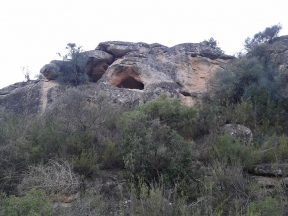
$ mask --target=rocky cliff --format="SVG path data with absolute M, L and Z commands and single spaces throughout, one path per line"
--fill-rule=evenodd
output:
M 233 57 L 224 54 L 218 49 L 213 48 L 206 43 L 190 43 L 180 44 L 170 48 L 159 44 L 134 43 L 114 41 L 100 43 L 95 50 L 86 51 L 80 54 L 81 58 L 81 62 L 77 66 L 89 76 L 89 82 L 82 86 L 88 98 L 96 98 L 100 95 L 105 95 L 115 102 L 128 104 L 133 106 L 153 99 L 162 94 L 181 99 L 187 105 L 193 105 L 206 89 L 207 81 Z M 65 61 L 53 60 L 42 68 L 40 72 L 44 75 L 45 79 L 34 81 L 19 83 L 12 85 L 0 90 L 0 109 L 3 111 L 10 111 L 20 113 L 43 113 L 53 102 L 57 97 L 65 92 L 70 87 L 57 83 L 57 78 L 63 71 L 71 69 L 71 61 Z
M 196 102 L 207 89 L 207 83 L 215 73 L 218 70 L 224 67 L 234 57 L 223 54 L 220 49 L 213 48 L 204 42 L 200 43 L 190 43 L 180 44 L 170 48 L 159 44 L 134 43 L 114 41 L 100 43 L 95 50 L 87 51 L 80 54 L 81 60 L 77 66 L 88 75 L 90 82 L 81 86 L 88 98 L 96 98 L 100 96 L 105 95 L 114 102 L 123 103 L 131 105 L 137 105 L 155 98 L 162 94 L 181 99 L 184 104 L 191 106 Z M 71 61 L 65 61 L 53 60 L 42 68 L 40 72 L 44 75 L 45 79 L 34 81 L 19 83 L 12 85 L 0 90 L 0 110 L 21 113 L 43 113 L 47 107 L 51 105 L 56 98 L 67 90 L 69 86 L 61 85 L 56 81 L 58 76 L 65 71 L 71 69 Z M 281 69 L 287 68 L 288 42 L 288 36 L 282 36 L 274 40 L 268 47 L 268 54 L 274 62 L 278 64 Z

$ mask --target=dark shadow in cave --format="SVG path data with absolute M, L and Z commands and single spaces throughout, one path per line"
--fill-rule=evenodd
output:
M 144 89 L 144 85 L 143 83 L 138 81 L 134 78 L 130 76 L 127 76 L 121 80 L 121 82 L 116 86 L 120 88 L 137 89 L 142 90 Z

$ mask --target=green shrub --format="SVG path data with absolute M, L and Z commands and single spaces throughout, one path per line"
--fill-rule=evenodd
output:
M 51 119 L 44 119 L 46 118 L 40 119 L 41 118 L 34 120 L 26 134 L 27 142 L 22 147 L 21 151 L 26 153 L 28 157 L 31 162 L 36 163 L 40 161 L 48 161 L 49 158 L 54 157 L 60 150 L 65 140 L 65 134 L 60 129 L 60 125 L 58 125 Z
M 55 209 L 55 215 L 68 216 L 85 216 L 87 215 L 92 216 L 117 215 L 121 215 L 119 214 L 118 213 L 118 206 L 115 206 L 115 203 L 111 199 L 107 199 L 99 190 L 94 188 L 90 188 L 89 191 L 87 191 L 81 195 L 78 199 L 71 203 L 71 207 L 67 208 L 61 208 Z
M 25 195 L 21 197 L 11 196 L 7 197 L 4 201 L 4 205 L 2 207 L 6 216 L 31 216 L 52 215 L 52 206 L 47 197 L 43 191 L 31 190 L 31 191 L 25 194 Z
M 164 97 L 160 97 L 160 98 L 154 101 L 145 104 L 139 108 L 139 112 L 146 115 L 147 119 L 151 120 L 155 119 L 159 119 L 160 123 L 167 125 L 172 129 L 178 132 L 182 136 L 190 138 L 197 133 L 196 123 L 197 111 L 194 109 L 183 105 L 177 100 L 169 99 Z
M 19 175 L 22 171 L 26 169 L 29 161 L 27 160 L 28 156 L 27 152 L 21 150 L 23 146 L 27 143 L 26 136 L 27 131 L 32 121 L 30 117 L 26 117 L 19 115 L 14 115 L 5 113 L 0 113 L 0 175 L 0 192 L 10 193 L 14 193 L 17 185 L 21 180 L 21 175 Z
M 216 138 L 216 142 L 214 146 L 214 148 L 215 156 L 221 160 L 230 164 L 233 163 L 237 162 L 242 161 L 245 156 L 244 146 L 239 141 L 232 137 L 228 135 L 224 135 Z
M 281 203 L 281 201 L 275 198 L 271 197 L 265 197 L 265 199 L 256 201 L 250 202 L 247 208 L 247 216 L 278 216 L 283 215 L 284 211 L 284 209 Z
M 245 144 L 240 143 L 240 141 L 226 134 L 224 135 L 220 135 L 215 138 L 213 148 L 212 157 L 215 157 L 216 159 L 228 164 L 235 164 L 239 163 L 239 162 L 245 166 L 249 166 L 254 164 L 259 161 L 259 156 L 257 150 L 253 147 L 243 145 Z
M 245 121 L 246 125 L 259 134 L 265 134 L 282 133 L 287 131 L 287 124 L 284 122 L 287 117 L 287 108 L 288 100 L 281 92 L 285 91 L 279 81 L 280 74 L 277 66 L 271 63 L 267 65 L 259 56 L 252 56 L 250 57 L 242 57 L 239 59 L 235 60 L 223 70 L 218 72 L 211 84 L 210 98 L 213 102 L 209 104 L 213 106 L 218 106 L 220 111 L 218 113 L 224 119 L 226 118 L 228 122 L 235 121 Z M 243 115 L 240 111 L 241 117 L 238 119 L 239 111 L 243 110 Z M 240 107 L 238 104 L 249 105 Z
M 146 104 L 134 111 L 128 112 L 123 115 L 119 123 L 119 127 L 122 131 L 123 140 L 121 149 L 124 159 L 125 167 L 130 174 L 136 178 L 142 178 L 149 182 L 156 180 L 161 176 L 167 179 L 167 182 L 172 182 L 183 178 L 188 175 L 192 175 L 191 167 L 193 158 L 192 149 L 192 143 L 184 140 L 182 136 L 177 133 L 179 132 L 188 135 L 188 127 L 193 134 L 193 125 L 195 118 L 195 112 L 193 109 L 185 108 L 176 101 L 161 98 L 161 99 Z
M 87 177 L 91 176 L 92 174 L 96 172 L 98 168 L 97 163 L 97 156 L 93 150 L 84 150 L 78 157 L 73 160 L 73 164 L 74 170 L 78 173 Z
M 108 140 L 108 141 L 104 143 L 104 148 L 103 152 L 101 156 L 101 168 L 104 169 L 112 169 L 123 168 L 124 166 L 122 157 L 121 152 L 119 148 L 115 143 L 110 140 Z
M 164 187 L 157 185 L 158 186 L 153 186 L 149 188 L 146 184 L 141 184 L 140 190 L 133 188 L 130 192 L 129 202 L 128 205 L 124 203 L 120 203 L 120 207 L 122 211 L 123 215 L 137 215 L 142 216 L 146 215 L 157 216 L 184 216 L 193 215 L 191 210 L 186 202 L 185 197 L 181 197 L 176 194 L 175 191 L 165 191 Z
M 202 215 L 243 215 L 246 210 L 247 202 L 254 197 L 255 190 L 253 182 L 245 177 L 245 173 L 243 172 L 243 168 L 240 164 L 228 165 L 224 163 L 216 161 L 210 167 L 211 171 L 210 175 L 204 176 L 202 183 L 201 192 L 199 196 L 201 201 L 197 202 L 193 207 L 193 211 L 198 213 L 199 216 Z
M 278 136 L 274 135 L 274 136 L 266 138 L 266 140 L 264 140 L 262 145 L 259 146 L 259 150 L 261 159 L 262 162 L 267 163 L 279 162 L 284 161 L 288 159 L 288 137 L 284 135 L 280 136 Z

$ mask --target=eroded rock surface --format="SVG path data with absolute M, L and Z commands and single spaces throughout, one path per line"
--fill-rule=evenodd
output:
M 83 85 L 88 98 L 94 98 L 105 95 L 114 102 L 119 103 L 123 103 L 134 106 L 156 98 L 163 94 L 172 97 L 181 99 L 184 104 L 191 106 L 195 104 L 201 96 L 207 89 L 207 83 L 215 73 L 234 57 L 223 54 L 220 49 L 215 49 L 209 46 L 205 43 L 190 43 L 180 44 L 170 48 L 159 44 L 133 43 L 127 42 L 111 41 L 100 43 L 95 50 L 87 51 L 79 54 L 76 62 L 65 60 L 67 61 L 53 60 L 48 64 L 44 65 L 40 72 L 47 80 L 26 83 L 11 90 L 14 87 L 5 88 L 2 92 L 8 91 L 10 96 L 1 96 L 0 101 L 1 109 L 15 111 L 26 109 L 25 107 L 29 106 L 27 112 L 34 113 L 43 113 L 53 102 L 52 98 L 64 92 L 70 86 L 63 87 L 63 84 L 56 84 L 57 80 L 61 74 L 70 74 L 66 72 L 71 70 L 75 67 L 89 76 L 89 82 Z M 34 105 L 22 103 L 25 97 L 27 98 L 27 103 L 34 103 Z M 11 98 L 14 94 L 13 100 L 7 98 Z M 62 91 L 58 90 L 62 87 Z M 30 97 L 31 93 L 34 97 Z M 10 109 L 11 106 L 15 108 Z
M 247 127 L 243 125 L 237 124 L 227 124 L 222 127 L 222 133 L 227 134 L 237 139 L 242 143 L 246 145 L 251 145 L 253 141 L 253 134 L 250 128 Z
M 258 176 L 275 177 L 288 177 L 288 164 L 286 163 L 282 163 L 280 164 L 259 164 L 254 166 L 250 168 L 249 172 L 254 175 Z

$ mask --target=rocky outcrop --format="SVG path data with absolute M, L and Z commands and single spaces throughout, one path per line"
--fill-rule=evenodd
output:
M 49 82 L 53 82 L 62 74 L 73 69 L 76 65 L 82 72 L 87 74 L 90 82 L 84 85 L 87 93 L 87 97 L 94 98 L 105 95 L 113 102 L 123 103 L 134 106 L 156 98 L 162 94 L 179 99 L 185 104 L 192 107 L 201 97 L 207 89 L 207 84 L 214 75 L 216 71 L 221 70 L 233 57 L 223 54 L 221 50 L 210 46 L 206 42 L 198 43 L 190 43 L 180 44 L 170 48 L 159 44 L 134 43 L 114 41 L 100 43 L 95 50 L 88 51 L 80 53 L 76 62 L 54 60 L 44 66 L 40 71 Z M 0 109 L 15 112 L 25 112 L 32 113 L 43 112 L 53 101 L 50 96 L 55 97 L 63 93 L 68 86 L 54 86 L 47 92 L 43 93 L 49 84 L 47 82 L 43 88 L 44 81 L 34 81 L 36 82 L 19 83 L 0 90 Z M 265 49 L 265 53 L 279 68 L 284 75 L 288 73 L 288 36 L 281 36 L 268 43 Z M 285 96 L 288 91 L 288 87 L 286 92 L 282 92 Z M 51 98 L 43 99 L 46 95 Z M 252 138 L 248 138 L 247 142 L 249 143 Z
M 23 110 L 26 106 L 30 107 L 24 112 L 37 113 L 43 113 L 50 105 L 54 100 L 52 99 L 63 93 L 68 86 L 60 85 L 55 82 L 61 75 L 75 69 L 87 74 L 90 82 L 82 86 L 84 90 L 89 98 L 96 98 L 105 95 L 112 101 L 118 103 L 123 103 L 134 106 L 156 98 L 162 94 L 181 99 L 184 104 L 191 106 L 195 104 L 207 88 L 207 83 L 213 76 L 217 70 L 221 69 L 226 63 L 230 61 L 233 57 L 223 54 L 220 49 L 216 49 L 204 43 L 188 43 L 177 45 L 171 48 L 158 44 L 135 43 L 112 41 L 100 43 L 95 50 L 83 52 L 79 54 L 76 61 L 70 60 L 61 61 L 59 60 L 53 60 L 48 64 L 44 65 L 40 72 L 47 79 L 38 81 L 22 84 L 13 90 L 6 89 L 7 95 L 1 95 L 0 102 L 1 109 L 13 111 Z M 27 101 L 22 103 L 23 97 L 27 97 Z M 23 105 L 28 101 L 34 105 L 29 104 Z M 13 95 L 19 99 L 14 101 Z M 10 110 L 11 106 L 16 108 Z M 27 95 L 34 95 L 31 97 Z
M 284 69 L 288 69 L 288 35 L 284 36 L 283 36 L 273 39 L 272 42 L 267 45 L 267 52 L 269 56 L 269 59 L 271 59 L 273 63 L 277 64 L 280 68 Z
M 249 169 L 249 173 L 250 173 L 257 176 L 276 177 L 288 177 L 288 164 L 286 163 L 282 163 L 280 164 L 259 164 L 254 166 Z
M 227 134 L 237 139 L 242 143 L 246 145 L 251 145 L 253 140 L 253 135 L 251 129 L 243 125 L 237 124 L 227 124 L 222 127 L 222 132 L 223 134 Z
M 40 102 L 41 82 L 39 81 L 31 81 L 27 82 L 24 82 L 16 83 L 0 90 L 0 112 L 8 113 L 25 114 L 34 114 L 39 112 Z
M 36 80 L 38 81 L 33 81 L 16 83 L 0 90 L 0 112 L 7 113 L 11 113 L 28 115 L 33 114 L 41 114 L 45 112 L 46 108 L 50 106 L 57 98 L 65 92 L 66 86 L 60 86 L 57 82 L 53 81 L 41 80 Z
M 133 104 L 147 101 L 157 97 L 161 94 L 166 94 L 172 97 L 179 98 L 187 105 L 193 105 L 196 101 L 207 89 L 207 83 L 217 70 L 221 69 L 232 57 L 223 54 L 223 53 L 208 46 L 203 43 L 195 44 L 181 44 L 171 48 L 158 44 L 133 43 L 117 42 L 100 43 L 96 50 L 101 50 L 114 56 L 115 60 L 107 69 L 103 76 L 99 81 L 99 86 L 101 86 L 101 91 L 110 96 L 115 100 L 119 100 L 126 103 L 127 94 L 129 94 L 129 102 Z

